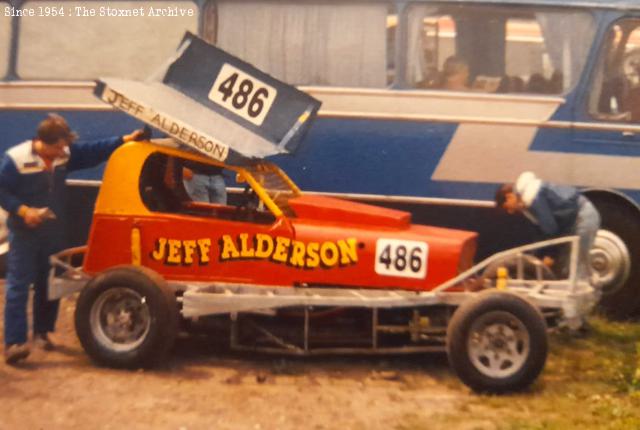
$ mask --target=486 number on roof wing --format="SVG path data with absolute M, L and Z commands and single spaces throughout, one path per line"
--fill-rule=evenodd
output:
M 277 95 L 277 90 L 272 87 L 225 62 L 221 69 L 208 95 L 210 100 L 250 122 L 258 126 L 262 125 L 263 121 L 270 110 Z

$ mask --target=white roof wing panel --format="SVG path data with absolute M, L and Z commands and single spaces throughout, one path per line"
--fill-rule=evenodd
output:
M 272 155 L 295 151 L 316 115 L 320 102 L 303 92 L 274 78 L 246 63 L 188 33 L 179 49 L 176 57 L 159 80 L 142 82 L 113 78 L 102 78 L 98 80 L 95 93 L 102 100 L 176 139 L 182 143 L 218 161 L 228 161 L 229 156 L 244 158 L 262 158 Z

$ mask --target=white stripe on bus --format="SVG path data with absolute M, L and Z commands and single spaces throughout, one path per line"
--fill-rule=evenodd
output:
M 534 127 L 504 126 L 498 136 L 494 127 L 489 125 L 469 124 L 462 124 L 458 128 L 432 176 L 433 181 L 451 181 L 487 183 L 513 182 L 522 171 L 531 170 L 544 180 L 587 187 L 640 189 L 640 157 L 621 155 L 614 155 L 567 153 L 529 150 L 538 130 Z
M 640 133 L 640 126 L 599 122 L 593 123 L 574 123 L 567 121 L 550 121 L 551 116 L 564 101 L 561 97 L 456 93 L 433 91 L 407 91 L 372 89 L 301 87 L 324 101 L 323 109 L 319 113 L 320 117 L 340 118 L 418 121 L 437 121 L 459 125 L 453 138 L 432 176 L 433 181 L 450 181 L 495 183 L 511 181 L 523 170 L 535 170 L 543 179 L 585 186 L 640 189 L 640 158 L 620 155 L 566 153 L 528 150 L 539 128 L 551 128 L 614 131 Z M 96 100 L 91 94 L 93 84 L 71 83 L 64 85 L 58 83 L 0 84 L 0 96 L 5 95 L 7 90 L 30 90 L 26 100 L 42 100 L 45 95 L 42 90 L 49 88 L 60 93 L 73 89 L 74 95 L 85 100 Z M 7 102 L 0 104 L 3 109 L 33 109 L 52 110 L 59 109 L 109 111 L 111 107 L 94 103 L 19 103 L 15 99 L 0 97 Z M 64 94 L 56 94 L 59 99 Z

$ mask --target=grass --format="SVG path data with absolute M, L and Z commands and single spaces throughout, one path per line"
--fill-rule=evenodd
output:
M 426 420 L 415 415 L 405 417 L 398 430 L 446 429 L 485 430 L 555 430 L 576 429 L 621 430 L 640 429 L 640 323 L 614 323 L 598 317 L 590 319 L 591 330 L 588 334 L 579 336 L 562 333 L 552 334 L 550 353 L 543 374 L 528 392 L 504 396 L 470 395 L 468 399 L 455 413 L 439 414 Z M 461 383 L 457 389 L 466 390 Z

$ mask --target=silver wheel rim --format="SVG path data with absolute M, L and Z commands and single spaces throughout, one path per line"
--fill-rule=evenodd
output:
M 125 287 L 118 287 L 109 289 L 101 294 L 91 308 L 90 323 L 93 336 L 100 344 L 111 350 L 119 352 L 127 352 L 136 348 L 145 340 L 150 328 L 150 313 L 145 297 L 133 290 Z
M 623 240 L 617 235 L 607 230 L 599 230 L 596 236 L 593 247 L 590 251 L 590 264 L 593 284 L 602 290 L 603 295 L 609 295 L 618 291 L 623 287 L 629 276 L 631 267 L 631 259 L 627 248 Z
M 470 329 L 467 345 L 469 357 L 473 365 L 479 372 L 488 377 L 500 379 L 510 377 L 519 371 L 525 363 L 530 353 L 530 336 L 524 324 L 512 314 L 504 311 L 493 311 L 482 315 L 474 321 Z

